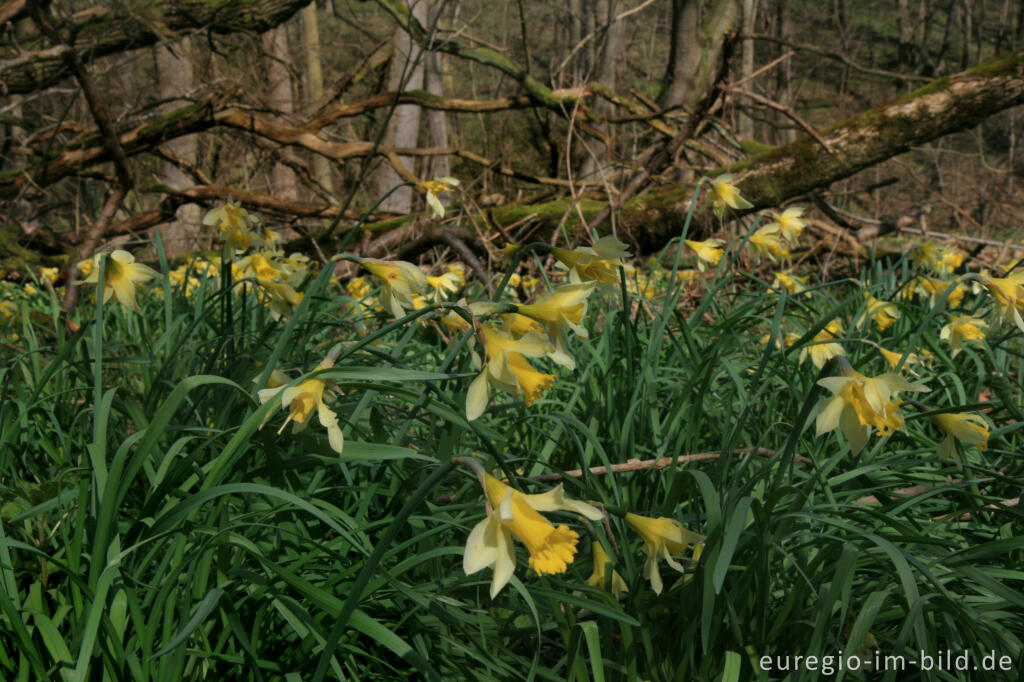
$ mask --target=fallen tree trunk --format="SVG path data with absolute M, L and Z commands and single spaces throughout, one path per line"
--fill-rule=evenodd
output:
M 819 132 L 709 173 L 732 172 L 743 195 L 754 205 L 750 212 L 771 207 L 815 189 L 827 188 L 830 184 L 933 139 L 977 125 L 988 116 L 1024 102 L 1024 49 L 985 63 L 960 74 L 935 81 L 896 100 L 853 117 Z M 371 152 L 371 142 L 334 143 L 315 136 L 324 119 L 318 116 L 309 128 L 270 124 L 248 112 L 232 109 L 219 111 L 211 98 L 122 133 L 121 143 L 129 155 L 151 149 L 166 139 L 215 126 L 225 126 L 282 143 L 304 147 L 340 161 Z M 656 187 L 628 201 L 618 213 L 619 237 L 632 242 L 640 252 L 654 251 L 679 235 L 696 186 L 692 183 L 673 183 Z M 17 195 L 27 185 L 44 185 L 107 159 L 98 136 L 85 136 L 35 168 L 0 174 L 0 197 Z M 502 227 L 533 220 L 540 238 L 548 238 L 562 221 L 592 220 L 608 203 L 584 199 L 575 207 L 569 198 L 539 204 L 502 206 L 486 209 L 489 222 Z M 522 100 L 508 99 L 485 103 L 433 99 L 406 92 L 402 97 L 416 98 L 426 105 L 454 110 L 520 107 Z M 715 229 L 705 195 L 701 197 L 689 234 L 704 234 Z M 400 228 L 410 217 L 364 226 L 372 232 Z M 381 104 L 383 99 L 330 112 L 333 117 L 361 111 Z M 378 150 L 408 153 L 453 153 L 475 161 L 468 153 L 446 150 Z M 501 172 L 527 180 L 530 176 L 499 168 Z M 549 184 L 559 184 L 558 179 L 547 179 Z
M 712 176 L 731 172 L 743 196 L 754 205 L 746 214 L 780 205 L 783 201 L 820 189 L 931 140 L 975 126 L 997 112 L 1024 103 L 1024 49 L 987 62 L 955 76 L 938 79 L 891 102 L 862 113 L 823 130 L 816 138 L 811 135 L 708 173 Z M 618 236 L 633 243 L 642 253 L 658 250 L 680 234 L 697 185 L 693 183 L 671 183 L 653 188 L 628 201 L 618 213 Z M 549 238 L 565 219 L 570 225 L 596 217 L 607 203 L 582 199 L 575 207 L 570 199 L 560 199 L 539 204 L 495 207 L 487 211 L 489 220 L 500 227 L 534 220 L 538 238 Z M 701 235 L 717 230 L 705 191 L 699 198 L 689 235 Z M 401 221 L 392 220 L 380 225 L 370 224 L 367 229 L 399 227 Z

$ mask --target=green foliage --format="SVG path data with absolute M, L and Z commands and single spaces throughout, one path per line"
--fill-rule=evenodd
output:
M 589 340 L 575 339 L 576 372 L 560 370 L 553 388 L 531 406 L 502 395 L 478 421 L 465 420 L 465 392 L 474 372 L 464 337 L 441 335 L 435 318 L 449 309 L 427 307 L 396 321 L 361 306 L 321 273 L 306 278 L 303 300 L 287 319 L 275 319 L 250 279 L 225 287 L 205 278 L 186 296 L 170 283 L 165 258 L 159 295 L 139 293 L 142 314 L 84 298 L 75 332 L 66 327 L 55 299 L 40 294 L 18 304 L 35 311 L 0 327 L 9 354 L 0 371 L 0 677 L 7 679 L 259 680 L 364 679 L 736 680 L 782 678 L 758 670 L 762 655 L 904 655 L 966 649 L 974 662 L 992 650 L 1022 664 L 1024 548 L 1019 507 L 1000 503 L 1020 495 L 1021 334 L 1006 326 L 952 358 L 940 335 L 946 302 L 899 298 L 914 276 L 909 264 L 870 263 L 859 280 L 813 284 L 809 295 L 783 295 L 743 267 L 736 248 L 704 280 L 659 286 L 655 298 L 640 296 L 635 273 L 589 300 Z M 464 576 L 461 557 L 468 533 L 484 516 L 483 496 L 474 477 L 451 458 L 474 454 L 524 492 L 546 491 L 528 477 L 579 468 L 583 476 L 565 478 L 566 494 L 605 505 L 609 523 L 578 524 L 581 551 L 565 574 L 538 577 L 524 565 L 494 601 L 489 598 L 490 571 Z M 889 370 L 867 339 L 899 353 L 928 348 L 936 356 L 931 366 L 913 366 L 930 389 L 925 406 L 903 406 L 907 426 L 886 439 L 875 436 L 856 458 L 839 432 L 816 436 L 811 424 L 823 397 L 818 371 L 797 357 L 831 319 L 867 317 L 861 285 L 882 301 L 896 301 L 903 316 L 882 333 L 868 320 L 839 339 L 857 370 L 871 376 Z M 304 377 L 340 342 L 334 367 L 313 375 L 339 387 L 332 404 L 347 438 L 340 456 L 317 425 L 294 434 L 275 400 L 261 404 L 256 393 L 276 367 Z M 681 575 L 665 568 L 665 591 L 657 596 L 643 578 L 644 545 L 620 518 L 624 512 L 671 517 L 707 537 L 702 555 Z M 994 428 L 987 450 L 962 449 L 963 469 L 934 455 L 939 434 L 923 414 L 925 409 L 984 410 Z M 588 584 L 590 539 L 601 540 L 630 589 L 622 600 Z M 844 672 L 845 679 L 957 679 L 955 674 L 909 671 L 871 674 Z M 695 453 L 705 456 L 611 473 L 589 469 Z M 760 338 L 783 339 L 787 331 L 801 338 L 782 350 Z M 981 294 L 963 303 L 971 311 L 988 306 Z

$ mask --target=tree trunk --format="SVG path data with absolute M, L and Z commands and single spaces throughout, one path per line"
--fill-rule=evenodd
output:
M 726 38 L 730 34 L 734 34 L 741 15 L 741 6 L 739 0 L 715 0 L 708 9 L 704 21 L 700 21 L 700 0 L 673 0 L 672 11 L 670 54 L 668 67 L 663 82 L 663 90 L 659 102 L 663 108 L 681 108 L 688 112 L 697 111 L 700 103 L 707 95 L 719 70 Z
M 294 112 L 294 105 L 291 75 L 287 65 L 291 64 L 286 26 L 282 25 L 263 34 L 263 42 L 267 67 L 267 83 L 265 93 L 266 104 L 270 110 L 284 117 Z M 270 189 L 271 193 L 285 198 L 297 198 L 296 176 L 293 170 L 285 164 L 278 162 L 272 166 Z
M 391 92 L 423 88 L 424 74 L 422 51 L 418 45 L 403 28 L 397 28 L 394 37 L 394 46 L 386 88 Z M 385 198 L 380 206 L 381 210 L 394 213 L 411 213 L 414 193 L 410 186 L 397 187 L 407 180 L 389 163 L 381 163 L 374 176 L 374 184 L 377 197 L 383 197 L 394 188 L 399 187 Z M 421 107 L 414 105 L 397 105 L 392 111 L 381 145 L 388 147 L 416 147 L 419 135 Z M 412 17 L 429 31 L 426 0 L 414 0 L 411 9 Z M 407 156 L 398 156 L 397 160 L 410 174 L 415 174 L 414 158 Z
M 440 53 L 436 51 L 426 51 L 423 56 L 424 66 L 424 89 L 431 95 L 443 98 L 445 91 L 443 63 Z M 431 109 L 426 111 L 427 129 L 430 147 L 443 148 L 449 146 L 448 115 L 444 110 Z M 422 177 L 426 179 L 451 176 L 451 164 L 449 155 L 439 155 L 430 158 Z M 429 9 L 428 22 L 435 27 L 440 25 L 440 13 L 444 7 L 444 3 L 434 3 Z
M 758 4 L 757 0 L 743 0 L 742 34 L 749 36 L 755 33 Z M 755 71 L 755 41 L 751 38 L 747 38 L 743 43 L 741 76 L 746 79 Z M 738 122 L 738 131 L 740 138 L 749 139 L 755 138 L 754 120 L 751 116 L 741 113 Z M 752 88 L 752 84 L 747 84 L 747 88 Z
M 596 0 L 596 15 L 599 33 L 603 34 L 603 39 L 597 41 L 599 48 L 596 59 L 597 69 L 595 80 L 612 91 L 616 90 L 616 72 L 623 46 L 624 32 L 623 22 L 615 18 L 619 9 L 615 0 Z M 604 183 L 612 167 L 615 151 L 598 138 L 587 142 L 588 149 L 581 165 L 580 178 Z M 598 99 L 593 106 L 593 111 L 601 116 L 610 116 L 614 114 L 614 106 L 605 99 Z M 612 132 L 607 126 L 597 125 L 597 130 L 611 137 Z
M 162 43 L 154 48 L 158 87 L 161 97 L 170 100 L 187 96 L 194 87 L 191 40 L 186 37 L 173 46 L 173 51 Z M 169 257 L 185 252 L 197 250 L 203 246 L 200 242 L 201 226 L 200 206 L 194 204 L 182 204 L 176 211 L 177 219 L 161 229 L 161 236 Z M 167 153 L 189 164 L 195 165 L 198 157 L 198 139 L 196 135 L 188 135 L 167 141 L 162 147 Z M 176 164 L 170 161 L 162 161 L 161 166 L 162 181 L 174 190 L 183 190 L 195 185 L 194 180 Z M 162 113 L 172 110 L 174 105 L 169 105 Z
M 301 11 L 302 23 L 302 31 L 305 62 L 305 93 L 306 105 L 310 106 L 315 102 L 319 101 L 324 92 L 324 86 L 317 5 L 314 0 Z M 333 192 L 330 163 L 327 159 L 319 155 L 313 155 L 313 174 L 318 184 L 329 193 Z

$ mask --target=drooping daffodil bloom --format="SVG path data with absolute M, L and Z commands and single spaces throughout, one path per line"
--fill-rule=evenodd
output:
M 492 385 L 516 397 L 522 396 L 529 407 L 554 383 L 555 375 L 539 372 L 527 361 L 526 357 L 540 358 L 555 351 L 554 346 L 544 337 L 535 333 L 526 333 L 520 336 L 514 335 L 506 322 L 500 325 L 485 321 L 479 328 L 479 337 L 484 346 L 486 359 L 481 372 L 470 385 L 467 395 L 466 410 L 467 420 L 471 421 L 479 417 L 485 410 L 489 401 L 489 386 Z
M 988 425 L 984 418 L 977 414 L 969 413 L 942 413 L 931 417 L 934 424 L 945 434 L 945 438 L 939 443 L 938 454 L 941 459 L 953 459 L 961 469 L 962 462 L 958 454 L 955 441 L 959 440 L 963 443 L 976 445 L 981 452 L 987 448 L 989 434 Z
M 704 536 L 686 529 L 678 520 L 665 517 L 651 518 L 627 512 L 625 519 L 640 535 L 644 542 L 647 556 L 643 571 L 645 578 L 650 581 L 652 588 L 657 595 L 664 590 L 659 568 L 659 560 L 664 559 L 669 566 L 682 574 L 685 568 L 673 557 L 683 556 L 688 548 L 693 547 L 693 559 L 698 560 L 703 548 Z
M 309 426 L 311 414 L 316 410 L 320 422 L 327 430 L 330 447 L 337 453 L 342 454 L 344 441 L 342 431 L 339 425 L 336 413 L 327 406 L 324 400 L 324 395 L 327 388 L 326 380 L 311 377 L 290 388 L 283 385 L 289 381 L 288 376 L 275 370 L 267 387 L 257 392 L 261 404 L 280 398 L 280 407 L 289 411 L 288 417 L 277 432 L 281 433 L 289 422 L 294 422 L 293 432 L 297 433 Z M 341 348 L 340 344 L 334 347 L 314 371 L 331 368 Z M 272 413 L 268 411 L 267 420 Z
M 1012 321 L 1024 332 L 1024 320 L 1019 309 L 1024 308 L 1024 270 L 1018 270 L 1003 278 L 980 276 L 979 280 L 993 296 L 997 322 L 1004 323 Z
M 768 224 L 768 226 L 776 226 L 781 237 L 792 245 L 796 245 L 800 234 L 806 226 L 806 222 L 801 218 L 805 209 L 800 206 L 795 206 L 787 209 L 780 214 L 774 214 L 774 221 Z
M 116 250 L 109 254 L 104 267 L 104 286 L 102 299 L 105 304 L 111 297 L 127 308 L 137 313 L 141 312 L 136 300 L 136 286 L 158 276 L 157 272 L 148 266 L 136 262 L 132 254 L 123 250 Z M 98 284 L 99 264 L 105 254 L 97 254 L 92 258 L 85 283 Z
M 429 286 L 433 291 L 431 298 L 433 302 L 437 303 L 447 299 L 449 294 L 456 293 L 464 283 L 465 279 L 455 272 L 446 272 L 437 276 L 427 276 L 426 279 Z
M 586 300 L 594 290 L 595 282 L 564 285 L 554 290 L 540 294 L 534 303 L 518 306 L 517 312 L 540 323 L 547 329 L 549 338 L 555 348 L 549 355 L 553 361 L 571 370 L 575 368 L 575 361 L 568 349 L 566 333 L 569 329 L 582 338 L 588 338 L 588 333 L 582 322 L 586 309 Z
M 955 280 L 946 280 L 928 277 L 920 274 L 915 281 L 918 296 L 930 298 L 930 305 L 935 306 L 949 288 L 949 293 L 946 300 L 950 308 L 958 308 L 962 303 L 965 293 L 965 289 L 961 283 Z
M 614 284 L 619 282 L 619 268 L 622 264 L 622 259 L 630 257 L 627 245 L 612 236 L 608 235 L 597 240 L 593 246 L 581 246 L 574 249 L 553 248 L 552 253 L 563 267 L 568 269 L 570 282 L 575 283 L 591 280 Z
M 723 239 L 713 238 L 701 241 L 686 240 L 685 244 L 694 251 L 697 257 L 697 265 L 699 270 L 703 272 L 709 267 L 716 267 L 724 254 L 722 247 L 725 243 Z
M 563 510 L 580 514 L 591 520 L 600 520 L 605 516 L 599 509 L 582 501 L 566 498 L 560 488 L 538 495 L 526 495 L 512 488 L 489 474 L 478 472 L 488 501 L 487 516 L 473 528 L 467 541 L 463 563 L 464 572 L 469 575 L 493 565 L 494 573 L 489 593 L 493 599 L 509 581 L 514 572 L 516 561 L 512 540 L 513 536 L 519 539 L 529 550 L 529 564 L 539 575 L 564 573 L 577 554 L 578 533 L 565 525 L 555 526 L 539 513 Z
M 445 208 L 438 196 L 442 192 L 447 192 L 459 186 L 460 182 L 455 178 L 446 176 L 419 183 L 421 187 L 425 190 L 425 198 L 434 218 L 442 218 L 445 214 Z
M 618 572 L 611 568 L 611 559 L 599 541 L 593 541 L 592 546 L 593 568 L 592 575 L 586 580 L 587 584 L 600 589 L 606 589 L 606 577 L 610 570 L 611 585 L 610 590 L 615 598 L 621 599 L 624 594 L 629 591 L 626 582 Z
M 806 292 L 808 279 L 809 278 L 796 275 L 787 269 L 786 271 L 778 271 L 775 275 L 772 284 L 772 289 L 776 291 L 784 288 L 789 294 L 794 295 Z M 808 297 L 811 294 L 807 292 Z
M 856 372 L 846 363 L 842 363 L 843 376 L 821 378 L 817 383 L 834 394 L 823 403 L 816 420 L 816 429 L 818 437 L 839 427 L 850 443 L 852 454 L 857 455 L 868 442 L 873 428 L 878 430 L 879 435 L 886 436 L 903 427 L 903 419 L 899 410 L 900 402 L 891 399 L 892 394 L 898 391 L 926 392 L 931 390 L 922 384 L 911 383 L 897 374 L 889 373 L 870 378 Z
M 223 240 L 236 249 L 242 251 L 249 248 L 256 241 L 262 239 L 262 235 L 254 230 L 259 221 L 258 217 L 249 214 L 238 202 L 234 202 L 229 199 L 225 204 L 209 211 L 203 218 L 203 224 L 209 226 L 216 225 Z
M 833 340 L 842 335 L 843 331 L 842 323 L 837 319 L 831 321 L 821 330 L 815 336 L 812 343 L 801 348 L 798 362 L 803 363 L 807 357 L 811 358 L 813 364 L 820 370 L 831 358 L 845 354 L 844 348 Z
M 944 340 L 948 340 L 952 349 L 952 358 L 956 356 L 962 349 L 963 341 L 981 341 L 986 337 L 983 328 L 988 326 L 985 320 L 967 315 L 959 315 L 952 318 L 942 329 L 939 337 Z
M 360 260 L 361 265 L 380 280 L 382 284 L 381 296 L 382 302 L 397 319 L 405 315 L 405 310 L 414 309 L 413 293 L 423 295 L 428 285 L 427 278 L 417 266 L 411 263 L 403 261 L 389 261 L 370 258 Z
M 752 204 L 741 196 L 739 189 L 733 183 L 733 175 L 729 173 L 724 173 L 712 179 L 711 183 L 713 194 L 713 199 L 714 211 L 717 216 L 721 216 L 726 205 L 736 210 L 752 208 Z
M 873 320 L 879 331 L 885 331 L 897 320 L 901 318 L 902 314 L 900 310 L 895 304 L 879 300 L 865 292 L 865 314 L 858 323 L 858 328 L 868 316 Z
M 751 235 L 749 242 L 758 254 L 768 257 L 773 262 L 789 257 L 789 249 L 783 242 L 779 233 L 779 228 L 777 224 L 770 224 L 761 227 Z
M 880 346 L 875 346 L 892 371 L 895 371 L 900 365 L 901 359 L 903 362 L 903 366 L 916 376 L 918 375 L 910 369 L 911 365 L 920 363 L 921 359 L 919 355 L 912 352 L 907 354 L 904 361 L 904 354 L 888 350 Z

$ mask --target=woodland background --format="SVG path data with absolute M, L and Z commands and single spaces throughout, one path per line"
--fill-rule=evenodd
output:
M 1006 53 L 1012 61 L 1012 91 L 1021 83 L 1015 51 L 1024 39 L 1024 2 L 1005 0 L 806 2 L 791 0 L 486 2 L 422 0 L 411 7 L 396 1 L 312 3 L 283 0 L 207 0 L 202 2 L 40 3 L 12 0 L 0 5 L 0 90 L 6 94 L 0 112 L 0 187 L 3 252 L 0 268 L 16 279 L 28 264 L 67 266 L 102 245 L 145 242 L 158 224 L 171 255 L 211 247 L 214 237 L 200 223 L 204 211 L 230 197 L 289 229 L 289 239 L 336 241 L 360 218 L 371 214 L 359 241 L 365 255 L 382 256 L 404 243 L 406 259 L 439 244 L 487 259 L 489 244 L 547 238 L 579 217 L 604 223 L 608 196 L 620 205 L 654 187 L 692 182 L 705 173 L 790 143 L 916 90 Z M 1004 240 L 1014 229 L 1021 204 L 1018 97 L 1015 90 L 1006 102 L 981 101 L 955 127 L 969 130 L 921 142 L 900 138 L 903 131 L 879 130 L 889 159 L 835 183 L 808 160 L 805 185 L 813 185 L 823 249 L 854 248 L 855 230 L 881 225 Z M 375 203 L 403 181 L 449 175 L 462 179 L 458 211 L 443 226 L 385 219 L 423 210 L 422 193 L 406 186 Z M 644 252 L 665 243 L 665 232 L 638 237 L 635 223 L 663 221 L 684 203 L 673 195 L 655 195 L 613 230 Z M 758 208 L 805 194 L 804 187 L 787 187 L 764 200 L 741 183 Z M 804 154 L 836 156 L 812 142 Z M 415 40 L 399 27 L 413 18 Z

